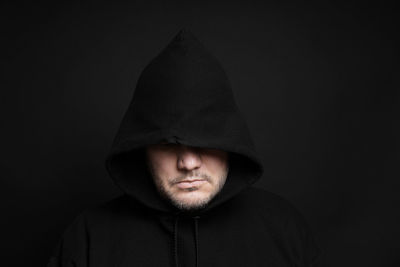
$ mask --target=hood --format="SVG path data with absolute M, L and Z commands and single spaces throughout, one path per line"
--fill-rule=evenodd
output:
M 203 211 L 210 209 L 228 200 L 258 180 L 262 173 L 262 166 L 258 158 L 246 124 L 237 107 L 228 77 L 219 62 L 189 30 L 183 28 L 169 43 L 143 70 L 137 82 L 133 97 L 123 118 L 113 143 L 111 150 L 106 159 L 106 167 L 115 184 L 127 194 L 149 208 L 161 211 L 170 212 L 175 209 L 161 198 L 156 190 L 145 162 L 144 149 L 147 145 L 159 143 L 163 141 L 191 146 L 219 149 L 229 152 L 229 173 L 223 189 L 214 197 Z

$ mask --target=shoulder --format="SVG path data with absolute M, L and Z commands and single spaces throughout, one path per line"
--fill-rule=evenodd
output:
M 243 197 L 247 205 L 257 217 L 262 218 L 263 221 L 273 229 L 279 232 L 294 232 L 306 234 L 309 230 L 309 226 L 301 212 L 288 200 L 281 196 L 258 187 L 251 187 L 243 193 Z
M 82 232 L 94 231 L 104 229 L 112 225 L 125 223 L 136 220 L 143 216 L 143 208 L 126 195 L 121 195 L 85 209 L 78 213 L 65 230 L 64 235 L 73 235 L 76 233 L 82 234 Z
M 126 196 L 127 195 L 120 195 L 116 197 L 106 201 L 101 202 L 94 206 L 92 206 L 82 211 L 80 215 L 83 217 L 89 218 L 96 217 L 106 217 L 113 216 L 117 214 L 123 214 L 128 208 L 128 200 Z
M 272 216 L 298 216 L 299 214 L 298 210 L 295 207 L 290 201 L 279 195 L 258 187 L 251 186 L 246 190 L 242 194 L 245 199 L 250 202 L 255 207 L 257 211 L 262 212 L 268 213 Z
M 135 209 L 135 205 L 131 205 L 125 194 L 91 207 L 85 209 L 75 216 L 71 222 L 67 226 L 64 230 L 54 252 L 55 255 L 61 255 L 61 250 L 63 250 L 63 257 L 76 259 L 84 256 L 89 241 L 87 237 L 96 232 L 104 232 L 113 224 L 123 221 L 127 221 L 124 217 L 134 214 L 136 213 L 128 212 L 129 210 Z
M 321 253 L 322 253 L 319 247 L 315 242 L 311 229 L 303 216 L 291 202 L 284 198 L 278 195 L 263 189 L 255 187 L 250 187 L 244 194 L 246 198 L 251 199 L 252 205 L 255 207 L 254 210 L 259 215 L 278 243 L 287 244 L 287 248 L 290 253 L 294 255 L 301 255 L 302 259 L 301 260 L 310 264 L 310 266 L 316 266 L 318 261 L 320 261 Z
M 122 195 L 92 207 L 85 209 L 72 220 L 64 230 L 57 244 L 54 249 L 51 257 L 47 266 L 70 266 L 70 264 L 77 265 L 80 263 L 85 262 L 87 257 L 87 250 L 90 246 L 90 242 L 92 235 L 106 234 L 108 229 L 111 229 L 110 225 L 124 221 L 123 217 L 128 215 L 128 208 L 135 209 L 135 205 L 129 205 L 126 195 Z M 64 263 L 61 265 L 58 263 Z
M 95 206 L 90 207 L 84 210 L 78 215 L 76 220 L 84 220 L 89 226 L 93 226 L 97 224 L 114 223 L 120 221 L 138 220 L 146 211 L 143 206 L 133 199 L 124 194 L 107 201 L 100 203 Z

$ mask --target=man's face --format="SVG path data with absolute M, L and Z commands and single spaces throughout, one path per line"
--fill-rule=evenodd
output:
M 174 144 L 159 144 L 155 145 L 151 145 L 146 148 L 147 163 L 157 189 L 162 196 L 168 198 L 177 208 L 185 210 L 191 210 L 201 208 L 205 206 L 222 188 L 226 180 L 228 172 L 228 153 L 224 151 L 213 149 L 192 147 Z

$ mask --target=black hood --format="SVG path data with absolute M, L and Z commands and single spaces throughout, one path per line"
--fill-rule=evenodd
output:
M 106 167 L 114 182 L 128 195 L 150 208 L 168 212 L 174 209 L 171 205 L 163 200 L 156 190 L 145 162 L 144 147 L 150 144 L 155 144 L 163 141 L 191 146 L 220 149 L 229 152 L 229 172 L 224 188 L 208 205 L 203 212 L 229 199 L 258 180 L 262 173 L 262 166 L 258 158 L 246 124 L 237 107 L 227 75 L 218 61 L 188 29 L 182 29 L 172 40 L 143 70 L 138 80 L 132 100 L 123 118 L 106 161 Z

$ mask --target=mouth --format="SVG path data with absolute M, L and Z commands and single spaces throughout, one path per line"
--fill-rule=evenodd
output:
M 179 182 L 176 184 L 178 188 L 183 189 L 191 188 L 194 187 L 198 187 L 206 183 L 206 180 L 202 179 L 192 179 L 188 180 L 183 180 Z

